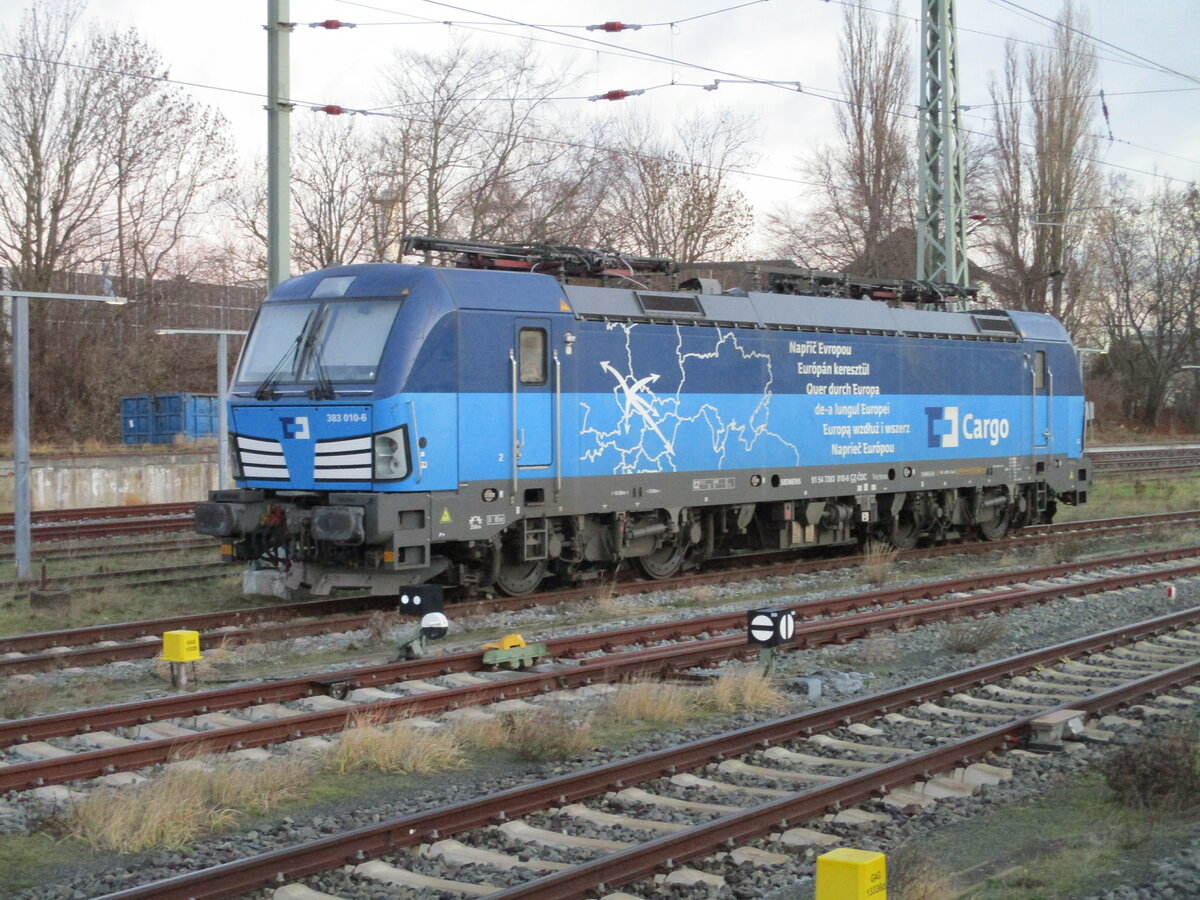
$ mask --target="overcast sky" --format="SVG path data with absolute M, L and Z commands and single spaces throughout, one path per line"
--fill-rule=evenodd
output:
M 804 192 L 795 159 L 830 138 L 835 101 L 816 95 L 837 93 L 837 37 L 844 6 L 828 0 L 617 0 L 608 3 L 529 0 L 462 0 L 453 4 L 416 0 L 291 0 L 291 19 L 299 24 L 291 41 L 292 97 L 299 105 L 294 120 L 317 115 L 306 107 L 331 103 L 354 109 L 381 106 L 379 71 L 391 65 L 397 49 L 436 50 L 458 33 L 487 46 L 518 47 L 526 38 L 547 64 L 570 67 L 580 78 L 566 93 L 575 96 L 677 83 L 619 103 L 564 100 L 579 116 L 605 118 L 635 104 L 667 119 L 693 111 L 742 110 L 758 116 L 761 136 L 756 177 L 743 178 L 743 189 L 760 210 Z M 1188 181 L 1200 179 L 1200 0 L 1078 0 L 1090 35 L 1152 61 L 1139 61 L 1100 45 L 1100 83 L 1107 96 L 1113 142 L 1096 99 L 1094 132 L 1104 136 L 1099 155 L 1105 162 Z M 85 20 L 134 28 L 162 54 L 173 79 L 262 95 L 266 76 L 266 0 L 89 0 Z M 1005 38 L 1048 42 L 1051 25 L 1000 0 L 959 0 L 958 13 L 962 103 L 969 128 L 987 131 L 988 77 L 1001 67 Z M 266 132 L 262 97 L 189 87 L 197 98 L 220 109 L 233 123 L 239 144 L 246 154 L 263 153 Z M 738 77 L 801 83 L 805 92 L 756 84 L 724 84 L 715 92 L 689 86 Z M 0 0 L 0 28 L 14 29 L 30 0 Z M 901 0 L 914 54 L 918 43 L 920 0 Z M 641 30 L 613 34 L 572 28 L 612 20 L 645 25 Z M 1061 6 L 1048 0 L 1012 0 L 1024 9 L 1056 17 Z M 307 24 L 332 18 L 361 25 L 330 32 Z M 493 17 L 519 20 L 546 28 L 513 27 Z M 642 51 L 665 59 L 632 58 L 629 51 Z M 888 0 L 868 0 L 879 11 L 890 7 Z M 686 17 L 736 7 L 690 21 Z M 1152 63 L 1178 71 L 1174 75 L 1154 68 Z M 1153 183 L 1150 175 L 1134 174 L 1143 183 Z

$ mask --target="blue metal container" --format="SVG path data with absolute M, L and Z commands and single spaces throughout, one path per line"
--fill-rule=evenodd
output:
M 193 441 L 216 435 L 218 410 L 215 396 L 184 393 L 137 395 L 121 398 L 122 436 L 124 444 L 168 444 Z

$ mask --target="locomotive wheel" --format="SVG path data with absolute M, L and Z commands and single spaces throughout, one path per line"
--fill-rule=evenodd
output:
M 671 577 L 679 571 L 686 556 L 686 547 L 679 544 L 671 543 L 648 555 L 637 557 L 634 561 L 638 568 L 648 577 L 652 579 L 665 579 Z
M 909 550 L 916 546 L 921 533 L 921 527 L 911 510 L 906 508 L 901 510 L 896 516 L 892 517 L 887 534 L 887 541 L 898 550 Z
M 1001 539 L 1008 532 L 1009 524 L 1009 508 L 1007 504 L 993 510 L 990 518 L 977 521 L 977 531 L 983 540 L 992 541 Z
M 500 565 L 496 580 L 496 586 L 506 595 L 516 597 L 528 594 L 535 590 L 542 580 L 546 572 L 547 564 L 545 560 L 537 560 L 529 562 L 505 562 Z

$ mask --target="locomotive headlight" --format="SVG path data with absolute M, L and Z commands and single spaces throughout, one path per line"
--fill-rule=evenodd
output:
M 377 434 L 373 437 L 373 476 L 376 481 L 391 481 L 400 480 L 408 476 L 411 471 L 407 430 L 407 425 Z

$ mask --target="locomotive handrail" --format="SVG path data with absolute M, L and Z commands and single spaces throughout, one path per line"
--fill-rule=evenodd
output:
M 410 418 L 412 425 L 412 447 L 409 452 L 414 452 L 416 476 L 418 484 L 422 481 L 420 445 L 420 434 L 417 422 L 417 417 L 414 402 L 410 400 L 407 404 L 409 408 Z
M 514 348 L 509 348 L 509 354 L 512 383 L 512 411 L 511 458 L 512 475 L 511 500 L 513 504 L 518 504 L 518 461 L 520 453 L 520 446 L 518 439 L 518 365 Z
M 1054 377 L 1052 369 L 1047 362 L 1047 420 L 1046 437 L 1047 455 L 1053 457 L 1053 412 L 1054 390 Z
M 562 388 L 561 363 L 556 349 L 551 353 L 555 371 L 554 445 L 555 485 L 555 502 L 560 499 L 562 491 L 562 476 L 563 462 L 561 448 L 562 424 L 561 408 Z

